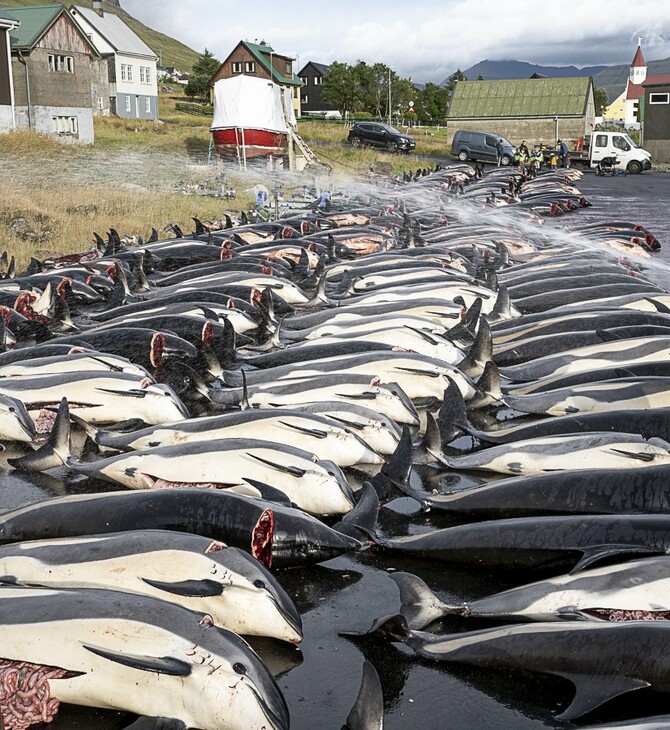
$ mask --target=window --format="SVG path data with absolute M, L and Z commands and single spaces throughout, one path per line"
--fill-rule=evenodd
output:
M 288 74 L 292 74 L 292 64 L 290 61 L 285 63 L 285 73 Z
M 121 80 L 126 82 L 127 78 L 127 67 L 125 64 L 121 64 L 120 71 L 121 69 Z
M 54 54 L 48 54 L 48 65 L 49 71 L 70 73 L 74 73 L 74 58 L 71 56 L 58 55 Z
M 78 118 L 75 116 L 52 116 L 53 124 L 53 132 L 60 135 L 74 135 L 78 134 Z
M 131 100 L 130 96 L 126 95 L 125 98 L 125 111 L 127 112 L 131 112 Z
M 127 81 L 132 83 L 133 79 L 133 66 L 131 65 L 127 65 Z
M 151 114 L 152 109 L 151 108 L 151 97 L 146 97 L 145 100 L 145 110 L 146 114 Z
M 308 85 L 308 77 L 300 77 L 300 80 L 304 86 Z
M 308 104 L 309 102 L 309 96 L 307 95 L 303 95 L 301 99 L 301 103 L 304 104 Z
M 254 73 L 255 71 L 255 62 L 252 62 L 248 61 L 244 63 L 244 69 L 245 73 Z
M 147 84 L 151 84 L 151 68 L 149 67 L 145 67 L 145 79 Z
M 320 85 L 322 85 L 322 76 L 314 76 L 313 79 L 313 83 L 315 86 Z
M 145 67 L 140 66 L 139 69 L 139 77 L 140 83 L 144 84 L 145 82 Z
M 233 62 L 232 65 L 232 72 L 235 73 L 241 73 L 242 71 L 242 63 L 240 62 Z
M 598 147 L 606 147 L 608 143 L 608 140 L 607 135 L 596 135 L 595 142 L 595 146 Z
M 650 104 L 670 104 L 670 93 L 650 93 L 649 100 Z
M 98 96 L 97 99 L 97 109 L 99 110 L 103 110 L 104 108 L 104 101 L 102 96 Z

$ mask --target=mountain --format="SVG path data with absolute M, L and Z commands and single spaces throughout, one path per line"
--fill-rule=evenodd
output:
M 528 79 L 535 73 L 549 77 L 569 77 L 594 76 L 608 67 L 604 65 L 585 67 L 581 69 L 574 66 L 544 66 L 516 60 L 502 60 L 496 61 L 486 59 L 463 71 L 468 80 L 475 80 L 480 76 L 487 80 L 512 79 Z M 448 82 L 449 77 L 442 82 L 442 86 Z
M 189 72 L 200 54 L 178 41 L 148 27 L 134 18 L 122 8 L 119 0 L 103 0 L 103 11 L 118 15 L 153 51 L 159 58 L 159 63 L 165 67 L 174 67 L 182 71 Z M 0 8 L 13 8 L 48 4 L 48 0 L 0 0 Z M 92 0 L 66 0 L 62 3 L 68 6 L 77 5 L 88 8 L 92 8 Z
M 629 73 L 630 64 L 623 64 L 607 67 L 593 77 L 595 88 L 603 88 L 607 91 L 609 104 L 615 100 L 625 89 Z M 670 58 L 660 60 L 647 62 L 648 70 L 647 72 L 648 76 L 653 76 L 670 75 Z

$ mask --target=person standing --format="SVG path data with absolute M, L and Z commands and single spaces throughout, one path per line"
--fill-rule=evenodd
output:
M 566 168 L 570 168 L 570 151 L 568 146 L 566 142 L 559 139 L 557 143 L 559 148 L 559 156 L 561 160 L 562 167 Z
M 519 149 L 522 151 L 526 158 L 528 158 L 530 153 L 527 145 L 525 140 L 523 140 L 519 146 Z
M 502 138 L 498 138 L 496 145 L 497 167 L 501 166 L 503 157 L 503 142 Z
M 541 149 L 538 145 L 535 145 L 533 151 L 531 155 L 531 165 L 536 173 L 540 170 L 543 159 L 543 153 Z

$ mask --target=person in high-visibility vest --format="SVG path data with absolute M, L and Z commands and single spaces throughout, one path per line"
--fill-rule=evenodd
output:
M 531 164 L 537 172 L 539 171 L 543 160 L 543 155 L 542 151 L 538 145 L 536 145 L 533 150 L 530 157 Z
M 521 172 L 523 172 L 525 168 L 526 156 L 522 148 L 518 147 L 515 151 L 514 156 L 514 160 L 516 165 Z

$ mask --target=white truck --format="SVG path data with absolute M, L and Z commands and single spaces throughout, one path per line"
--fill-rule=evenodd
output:
M 584 137 L 582 149 L 570 150 L 571 165 L 595 167 L 605 158 L 616 158 L 615 168 L 634 174 L 638 174 L 644 170 L 651 170 L 651 153 L 639 147 L 629 135 L 622 131 L 596 131 L 591 135 Z

